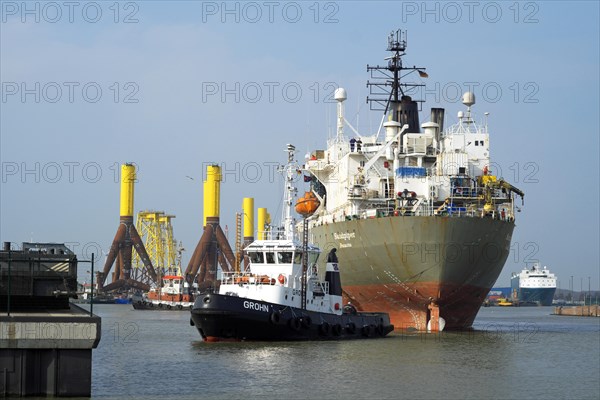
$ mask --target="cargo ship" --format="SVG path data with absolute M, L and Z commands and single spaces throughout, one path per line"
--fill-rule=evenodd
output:
M 284 195 L 283 226 L 279 229 L 270 229 L 266 238 L 253 241 L 245 247 L 244 252 L 249 260 L 249 265 L 240 271 L 224 271 L 217 290 L 208 291 L 198 296 L 192 309 L 190 323 L 195 326 L 204 341 L 210 342 L 223 341 L 276 341 L 360 339 L 382 337 L 394 330 L 387 313 L 375 312 L 358 312 L 352 304 L 343 305 L 341 281 L 339 275 L 340 269 L 335 249 L 330 249 L 326 264 L 325 278 L 320 280 L 317 263 L 321 250 L 308 242 L 308 235 L 304 235 L 299 241 L 294 232 L 293 216 L 291 210 L 296 191 L 294 183 L 297 176 L 298 166 L 294 159 L 295 146 L 288 144 L 288 163 L 283 170 L 286 180 Z M 298 200 L 296 210 L 307 218 L 318 206 L 317 198 L 309 195 Z
M 476 122 L 472 108 L 475 103 L 475 95 L 469 91 L 461 97 L 466 110 L 459 111 L 456 123 L 444 130 L 444 108 L 432 108 L 430 121 L 419 124 L 419 102 L 410 97 L 421 84 L 404 81 L 410 75 L 426 78 L 425 68 L 404 66 L 406 32 L 399 30 L 389 35 L 387 65 L 368 66 L 370 95 L 367 99 L 373 110 L 384 111 L 379 128 L 374 134 L 362 134 L 347 121 L 344 114 L 345 89 L 339 88 L 333 93 L 337 104 L 337 129 L 328 139 L 326 149 L 309 152 L 304 167 L 306 181 L 311 181 L 311 189 L 322 204 L 310 219 L 311 241 L 324 250 L 334 247 L 338 249 L 345 298 L 362 310 L 380 310 L 388 312 L 396 328 L 424 330 L 463 329 L 471 326 L 482 303 L 501 272 L 508 255 L 518 207 L 516 199 L 524 196 L 522 191 L 495 175 L 490 155 L 490 135 L 486 119 L 483 123 Z
M 546 266 L 542 268 L 536 263 L 531 269 L 525 268 L 519 273 L 513 273 L 511 277 L 511 287 L 513 299 L 521 306 L 528 305 L 551 306 L 557 286 L 557 279 L 555 275 L 548 270 Z

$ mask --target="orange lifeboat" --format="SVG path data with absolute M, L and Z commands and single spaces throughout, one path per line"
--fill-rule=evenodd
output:
M 318 199 L 313 192 L 305 192 L 304 196 L 297 201 L 295 208 L 296 212 L 304 217 L 307 217 L 311 215 L 316 211 L 320 204 Z

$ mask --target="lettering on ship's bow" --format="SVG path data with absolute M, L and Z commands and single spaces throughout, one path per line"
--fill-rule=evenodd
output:
M 267 305 L 249 301 L 244 301 L 243 306 L 245 307 L 243 308 L 259 311 L 265 312 L 269 312 L 269 308 Z
M 350 239 L 354 239 L 357 235 L 353 232 L 349 233 L 334 233 L 333 235 L 335 240 L 344 241 L 349 241 Z M 352 243 L 343 243 L 339 242 L 339 248 L 347 248 L 352 247 Z

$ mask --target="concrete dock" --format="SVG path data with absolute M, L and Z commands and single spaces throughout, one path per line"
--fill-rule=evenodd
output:
M 91 381 L 92 349 L 97 347 L 100 340 L 101 325 L 100 318 L 71 303 L 69 310 L 51 310 L 47 312 L 12 312 L 9 318 L 6 312 L 0 312 L 0 396 L 78 396 L 87 397 L 91 395 Z
M 575 316 L 594 317 L 599 317 L 600 315 L 599 311 L 600 307 L 599 305 L 583 305 L 581 306 L 563 306 L 555 307 L 553 315 Z
M 48 396 L 89 397 L 91 392 L 92 349 L 97 347 L 101 334 L 101 321 L 99 317 L 69 302 L 70 298 L 77 298 L 77 258 L 64 244 L 52 243 L 23 243 L 22 249 L 12 250 L 11 243 L 6 242 L 0 253 L 0 396 Z

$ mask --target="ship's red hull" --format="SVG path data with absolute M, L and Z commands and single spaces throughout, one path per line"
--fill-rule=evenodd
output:
M 406 285 L 392 284 L 376 284 L 344 287 L 345 301 L 349 301 L 362 311 L 377 311 L 384 310 L 389 313 L 392 324 L 399 330 L 408 329 L 426 330 L 428 322 L 431 318 L 431 300 L 435 299 L 439 310 L 439 316 L 445 320 L 445 329 L 465 329 L 471 326 L 489 289 L 465 285 L 446 284 L 430 282 L 412 283 L 408 289 Z

